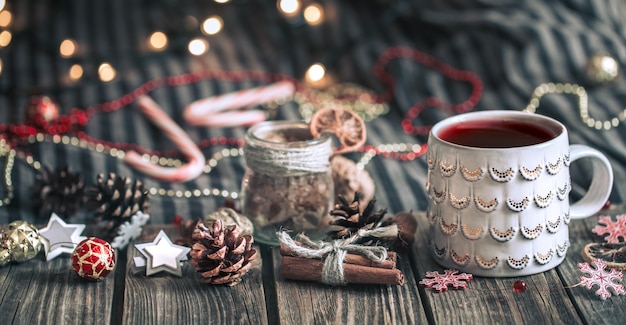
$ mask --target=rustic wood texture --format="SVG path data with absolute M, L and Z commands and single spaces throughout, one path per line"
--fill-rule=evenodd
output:
M 427 321 L 417 289 L 408 260 L 404 255 L 398 257 L 398 268 L 405 274 L 406 282 L 403 286 L 393 285 L 362 285 L 330 286 L 314 282 L 309 282 L 285 280 L 280 277 L 280 265 L 281 257 L 278 247 L 273 250 L 274 277 L 277 295 L 278 317 L 281 324 L 423 324 Z
M 280 276 L 281 253 L 278 247 L 260 247 L 258 261 L 240 284 L 232 287 L 201 284 L 190 264 L 184 263 L 182 278 L 167 274 L 151 276 L 133 273 L 131 258 L 140 254 L 130 245 L 125 254 L 119 255 L 115 273 L 100 282 L 85 281 L 70 270 L 69 255 L 64 255 L 46 264 L 43 254 L 32 260 L 19 264 L 10 264 L 0 268 L 0 324 L 275 324 L 510 324 L 541 324 L 556 323 L 579 324 L 622 324 L 626 316 L 626 296 L 614 296 L 603 300 L 592 291 L 577 285 L 582 275 L 576 263 L 582 262 L 581 249 L 587 242 L 602 242 L 602 238 L 591 232 L 598 220 L 596 216 L 583 220 L 573 220 L 570 224 L 571 247 L 563 264 L 553 270 L 532 276 L 507 278 L 473 278 L 465 290 L 452 290 L 440 293 L 416 284 L 429 271 L 444 271 L 428 254 L 427 243 L 428 223 L 423 213 L 417 213 L 418 225 L 416 240 L 411 252 L 397 255 L 398 266 L 406 278 L 405 285 L 363 285 L 329 286 L 314 282 L 286 280 Z M 148 225 L 137 242 L 150 242 L 162 228 L 174 240 L 178 237 L 172 225 Z M 523 293 L 514 293 L 513 283 L 520 279 L 527 282 L 529 288 Z M 625 210 L 622 206 L 600 213 L 615 215 Z
M 132 247 L 128 251 L 128 258 L 124 299 L 123 323 L 130 324 L 268 324 L 261 273 L 261 256 L 259 255 L 252 268 L 244 277 L 241 283 L 231 287 L 220 285 L 208 285 L 199 282 L 198 276 L 188 263 L 183 263 L 183 276 L 179 277 L 168 274 L 148 276 L 144 274 L 133 274 L 133 257 L 141 255 Z M 160 230 L 164 229 L 172 241 L 176 238 L 176 232 L 171 226 L 162 228 L 152 225 L 146 228 L 140 242 L 151 242 Z
M 62 255 L 47 263 L 42 252 L 35 259 L 19 264 L 10 264 L 0 268 L 0 324 L 109 324 L 112 310 L 114 286 L 115 281 L 113 277 L 109 277 L 101 281 L 95 282 L 85 280 L 79 277 L 72 269 L 69 255 Z

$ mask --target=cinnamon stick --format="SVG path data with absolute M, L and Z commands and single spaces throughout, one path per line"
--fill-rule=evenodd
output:
M 344 272 L 344 279 L 346 283 L 375 284 L 384 284 L 403 285 L 405 280 L 401 271 L 397 269 L 392 269 L 373 267 L 345 263 L 343 264 Z M 287 256 L 283 256 L 281 264 L 281 276 L 285 279 L 322 282 L 322 271 L 324 262 L 321 260 Z
M 389 269 L 395 269 L 396 267 L 397 256 L 395 252 L 389 251 L 387 254 L 387 259 L 382 262 L 375 262 L 363 256 L 357 254 L 353 254 L 347 253 L 344 259 L 344 263 L 370 267 Z M 280 254 L 283 256 L 288 256 L 297 257 L 297 255 L 285 245 L 281 244 L 280 249 Z M 302 246 L 300 242 L 296 242 L 298 245 Z

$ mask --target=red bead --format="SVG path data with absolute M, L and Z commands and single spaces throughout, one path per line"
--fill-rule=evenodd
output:
M 610 200 L 607 200 L 604 204 L 602 208 L 602 210 L 605 210 L 610 208 L 611 204 Z
M 72 256 L 72 266 L 79 276 L 87 280 L 96 281 L 106 277 L 114 268 L 116 260 L 115 252 L 109 243 L 101 239 L 94 237 L 89 237 L 78 244 L 74 250 Z
M 519 281 L 514 282 L 513 287 L 515 292 L 518 293 L 522 293 L 526 291 L 527 290 L 527 286 L 526 282 L 522 280 L 517 280 Z

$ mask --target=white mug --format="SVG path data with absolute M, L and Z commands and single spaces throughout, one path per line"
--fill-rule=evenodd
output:
M 442 266 L 486 277 L 507 277 L 528 275 L 547 271 L 559 265 L 564 259 L 570 243 L 568 232 L 569 220 L 588 217 L 600 210 L 608 198 L 612 187 L 613 173 L 608 159 L 599 151 L 584 145 L 569 145 L 567 129 L 560 122 L 548 117 L 519 111 L 482 111 L 453 116 L 438 123 L 430 130 L 427 153 L 428 177 L 426 188 L 429 200 L 427 214 L 430 225 L 430 247 L 432 256 Z M 569 164 L 580 158 L 591 158 L 594 176 L 587 192 L 577 203 L 569 204 L 571 186 Z

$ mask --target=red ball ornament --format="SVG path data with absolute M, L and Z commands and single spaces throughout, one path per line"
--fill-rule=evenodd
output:
M 514 282 L 513 287 L 515 292 L 518 293 L 522 293 L 526 291 L 527 289 L 527 284 L 526 282 L 522 280 L 517 280 L 519 281 Z
M 29 123 L 35 125 L 40 126 L 48 124 L 57 120 L 59 116 L 59 108 L 57 104 L 53 99 L 48 96 L 33 96 L 28 103 L 26 110 L 26 118 Z
M 114 268 L 116 260 L 115 251 L 109 243 L 101 239 L 94 237 L 89 237 L 78 244 L 74 250 L 72 256 L 72 266 L 79 276 L 87 280 L 96 281 L 106 277 Z

